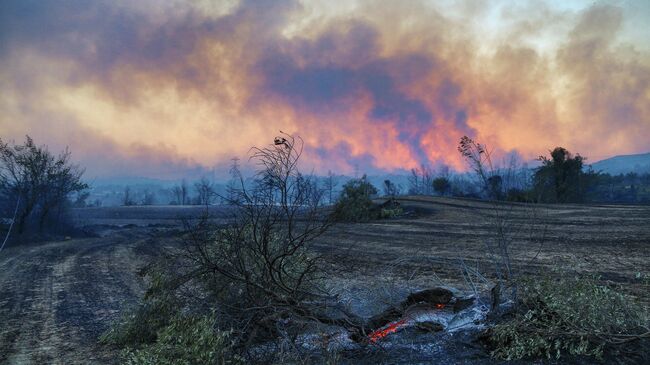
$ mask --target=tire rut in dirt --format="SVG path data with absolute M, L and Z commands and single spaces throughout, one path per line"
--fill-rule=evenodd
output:
M 142 280 L 134 273 L 144 259 L 133 254 L 133 247 L 143 243 L 139 238 L 126 240 L 119 236 L 115 238 L 89 239 L 50 243 L 26 250 L 12 250 L 11 257 L 6 257 L 0 265 L 0 320 L 3 324 L 0 334 L 0 363 L 23 364 L 58 363 L 64 364 L 83 363 L 114 363 L 116 358 L 115 351 L 98 344 L 98 338 L 118 316 L 121 309 L 136 302 L 141 295 L 144 286 Z

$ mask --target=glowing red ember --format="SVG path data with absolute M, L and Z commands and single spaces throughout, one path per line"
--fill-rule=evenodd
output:
M 390 334 L 395 332 L 407 323 L 407 318 L 391 323 L 385 327 L 372 332 L 369 336 L 370 341 L 374 343 Z
M 401 328 L 406 326 L 411 318 L 407 317 L 400 320 L 390 323 L 384 327 L 374 331 L 369 335 L 369 340 L 373 343 L 378 341 L 382 339 L 388 335 L 396 332 Z M 438 303 L 434 305 L 436 309 L 444 309 L 446 304 Z

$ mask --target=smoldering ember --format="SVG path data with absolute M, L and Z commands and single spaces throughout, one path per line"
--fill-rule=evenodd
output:
M 650 1 L 357 0 L 353 1 L 296 0 L 106 1 L 0 0 L 0 364 L 238 365 L 251 364 L 650 364 Z

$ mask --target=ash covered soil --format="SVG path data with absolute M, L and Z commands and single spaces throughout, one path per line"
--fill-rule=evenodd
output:
M 84 209 L 75 211 L 76 220 L 98 237 L 80 238 L 5 248 L 0 254 L 0 364 L 110 364 L 118 362 L 118 350 L 98 343 L 98 338 L 122 312 L 137 303 L 147 285 L 136 272 L 158 254 L 161 246 L 173 244 L 180 218 L 201 214 L 199 210 L 180 207 L 125 207 Z M 365 223 L 336 225 L 316 242 L 314 249 L 325 258 L 332 286 L 362 314 L 378 313 L 390 302 L 401 299 L 410 290 L 447 284 L 465 290 L 459 274 L 459 258 L 472 267 L 486 268 L 485 242 L 494 237 L 493 218 L 495 210 L 491 203 L 459 199 L 417 197 L 400 199 L 406 214 L 400 218 Z M 522 205 L 499 205 L 496 211 L 507 217 L 513 240 L 513 263 L 521 272 L 536 274 L 558 265 L 566 265 L 578 271 L 594 273 L 648 302 L 648 288 L 636 273 L 648 274 L 650 258 L 650 206 L 567 205 L 555 206 L 538 205 L 533 211 Z M 437 363 L 492 363 L 464 336 L 426 335 L 412 334 L 387 339 L 386 350 L 375 352 L 366 359 L 372 363 L 429 363 L 433 356 Z M 389 356 L 392 347 L 400 350 L 399 356 Z
M 503 223 L 503 229 L 510 240 L 510 255 L 516 274 L 549 274 L 552 267 L 597 275 L 613 284 L 621 284 L 623 290 L 650 302 L 648 285 L 637 274 L 650 274 L 650 206 L 614 205 L 534 205 L 487 202 L 467 199 L 428 197 L 406 197 L 399 200 L 405 212 L 403 217 L 360 224 L 337 224 L 316 244 L 316 249 L 328 259 L 333 270 L 356 277 L 380 277 L 388 272 L 406 277 L 436 277 L 449 284 L 464 285 L 460 273 L 460 258 L 468 266 L 489 272 L 487 243 L 493 245 L 497 231 L 495 217 Z

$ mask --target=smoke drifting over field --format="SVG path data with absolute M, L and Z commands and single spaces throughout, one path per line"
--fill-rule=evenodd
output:
M 211 6 L 210 2 L 108 1 L 3 1 L 0 5 L 0 136 L 19 139 L 26 133 L 56 149 L 68 144 L 91 174 L 108 175 L 127 170 L 155 177 L 173 177 L 200 166 L 226 165 L 232 156 L 244 156 L 250 146 L 268 143 L 279 129 L 305 137 L 307 163 L 318 172 L 377 169 L 389 171 L 442 162 L 462 169 L 455 147 L 460 136 L 467 134 L 495 148 L 497 154 L 516 152 L 528 159 L 558 144 L 596 159 L 616 154 L 644 152 L 650 149 L 650 6 L 644 2 L 620 5 L 586 2 L 559 5 L 554 2 L 508 3 L 470 0 L 443 2 L 354 2 L 343 5 L 312 1 L 230 1 Z

